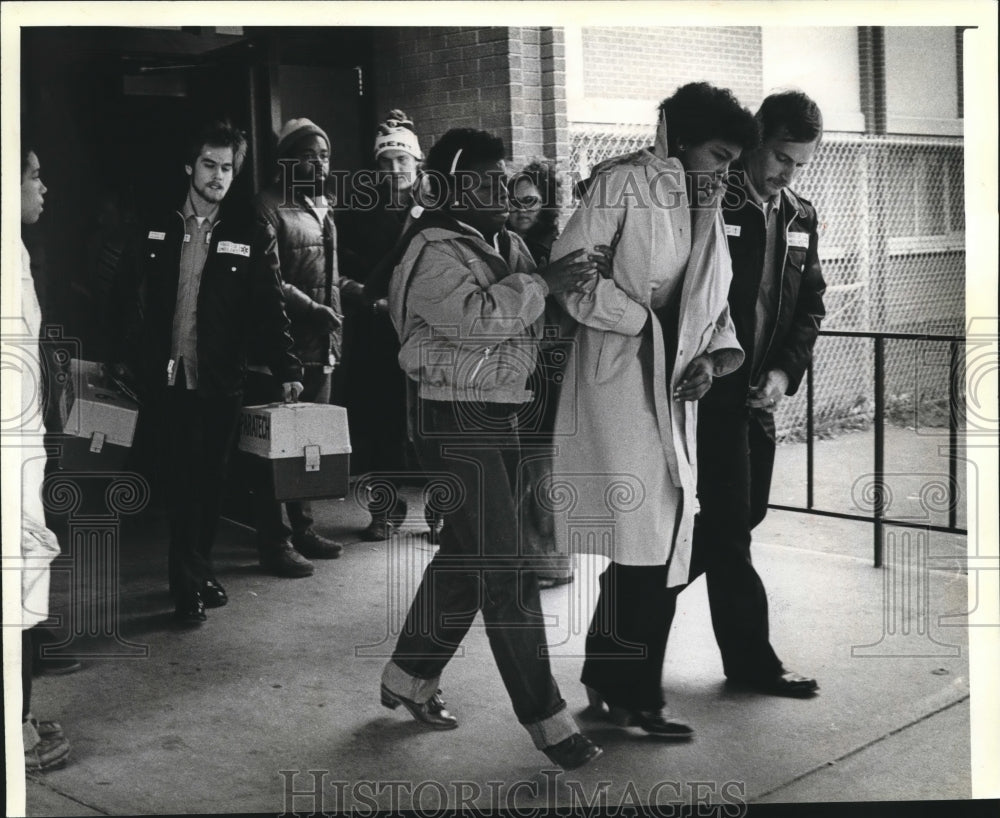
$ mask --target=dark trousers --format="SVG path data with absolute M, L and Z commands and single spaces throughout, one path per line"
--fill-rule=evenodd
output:
M 170 524 L 170 544 L 168 562 L 170 589 L 175 596 L 188 596 L 199 590 L 205 579 L 213 577 L 211 555 L 218 524 L 222 491 L 226 468 L 236 432 L 241 399 L 240 395 L 230 396 L 205 395 L 184 388 L 182 372 L 175 386 L 166 389 L 168 512 Z
M 751 531 L 766 516 L 775 452 L 774 422 L 772 414 L 741 408 L 730 410 L 703 407 L 699 409 L 698 430 L 698 495 L 701 512 L 696 516 L 691 580 L 705 572 L 713 625 L 727 677 L 760 677 L 782 672 L 782 665 L 769 642 L 768 604 L 764 586 L 751 561 Z
M 608 704 L 632 710 L 660 710 L 665 704 L 661 681 L 667 640 L 676 605 L 676 598 L 683 586 L 666 588 L 667 566 L 630 566 L 612 562 L 600 577 L 600 593 L 585 643 L 586 655 L 581 677 L 583 684 L 599 692 Z
M 533 393 L 533 399 L 518 410 L 519 425 L 522 430 L 521 443 L 528 479 L 522 487 L 521 507 L 523 539 L 533 556 L 536 573 L 543 579 L 560 580 L 572 577 L 573 572 L 570 554 L 559 553 L 556 542 L 554 513 L 539 499 L 539 490 L 552 475 L 555 449 L 555 424 L 563 371 L 569 348 L 562 345 L 554 348 L 543 348 L 540 352 L 538 365 L 527 382 Z
M 444 472 L 456 478 L 456 501 L 445 513 L 439 549 L 426 570 L 411 605 L 392 660 L 409 675 L 427 680 L 439 676 L 470 628 L 478 611 L 482 614 L 491 649 L 519 722 L 529 724 L 548 718 L 566 707 L 551 673 L 536 574 L 525 567 L 517 530 L 516 481 L 520 455 L 514 405 L 466 404 L 420 400 L 415 407 L 416 451 L 422 467 L 427 472 Z
M 264 549 L 275 546 L 295 534 L 302 534 L 311 529 L 314 520 L 310 503 L 306 501 L 286 501 L 285 506 L 290 527 L 285 525 L 282 516 L 281 503 L 262 488 L 265 475 L 260 463 L 254 463 L 258 468 L 253 476 L 257 487 L 254 500 L 258 547 Z M 247 375 L 243 404 L 249 406 L 282 401 L 281 385 L 271 374 L 249 371 Z M 299 397 L 300 402 L 326 404 L 330 402 L 331 384 L 331 373 L 324 373 L 322 367 L 305 367 L 303 379 L 303 391 Z

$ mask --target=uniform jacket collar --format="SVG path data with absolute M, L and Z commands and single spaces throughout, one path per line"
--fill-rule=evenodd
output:
M 779 192 L 779 211 L 789 208 L 795 212 L 798 217 L 803 218 L 807 217 L 807 211 L 796 194 L 790 188 L 786 187 Z M 743 162 L 732 163 L 730 170 L 731 178 L 736 180 L 732 185 L 746 194 L 749 200 L 754 198 Z

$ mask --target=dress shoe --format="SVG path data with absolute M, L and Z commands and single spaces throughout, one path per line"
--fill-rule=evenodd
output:
M 771 676 L 753 677 L 731 676 L 727 678 L 727 685 L 739 688 L 743 688 L 770 695 L 798 698 L 805 698 L 812 697 L 820 687 L 816 680 L 788 671 L 782 671 Z
M 200 593 L 205 608 L 218 608 L 226 605 L 228 601 L 228 596 L 225 590 L 218 581 L 213 578 L 207 578 L 203 584 Z
M 194 594 L 178 598 L 175 608 L 174 617 L 180 624 L 198 624 L 207 620 L 204 603 L 199 593 Z
M 299 553 L 310 559 L 333 559 L 339 557 L 343 549 L 343 545 L 333 540 L 321 536 L 310 530 L 292 535 L 292 544 Z
M 574 733 L 573 735 L 554 745 L 546 747 L 543 751 L 550 760 L 565 770 L 572 770 L 578 768 L 599 757 L 603 752 L 602 748 L 580 733 Z
M 53 721 L 39 721 L 30 715 L 28 720 L 35 729 L 41 739 L 59 738 L 64 737 L 64 733 L 60 723 Z
M 396 709 L 401 703 L 415 719 L 435 729 L 444 730 L 457 728 L 458 720 L 445 709 L 445 703 L 441 698 L 439 689 L 427 702 L 418 703 L 393 693 L 383 684 L 381 688 L 381 704 L 390 709 Z
M 269 572 L 279 577 L 296 578 L 311 576 L 314 572 L 314 565 L 297 551 L 290 541 L 284 540 L 274 546 L 260 549 L 260 565 Z
M 623 708 L 611 707 L 609 713 L 609 717 L 611 721 L 621 726 L 636 726 L 648 733 L 664 740 L 677 741 L 683 741 L 690 740 L 694 735 L 694 731 L 689 725 L 678 719 L 667 714 L 662 710 L 652 711 L 630 710 Z
M 686 741 L 694 737 L 694 731 L 689 725 L 677 718 L 665 713 L 663 709 L 646 711 L 642 710 L 634 710 L 614 705 L 606 706 L 601 694 L 587 686 L 588 705 L 592 713 L 603 715 L 612 722 L 623 727 L 636 726 L 648 733 L 662 739 L 672 741 Z
M 384 541 L 389 539 L 395 526 L 385 518 L 373 518 L 370 524 L 362 533 L 362 540 L 370 542 Z

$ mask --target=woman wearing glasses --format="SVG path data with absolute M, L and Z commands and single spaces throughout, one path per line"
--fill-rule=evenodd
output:
M 534 398 L 519 411 L 521 428 L 531 432 L 522 434 L 523 447 L 531 454 L 526 460 L 526 471 L 530 478 L 525 483 L 521 506 L 523 531 L 527 549 L 532 553 L 540 588 L 547 589 L 571 583 L 574 577 L 570 556 L 557 548 L 552 511 L 539 501 L 538 493 L 552 471 L 553 436 L 562 370 L 568 354 L 567 343 L 556 338 L 547 338 L 540 348 L 539 364 L 529 380 Z M 558 231 L 560 180 L 555 164 L 544 158 L 532 161 L 509 179 L 510 209 L 507 228 L 521 237 L 537 265 L 547 265 Z M 549 298 L 547 308 L 547 332 L 558 331 L 558 306 Z

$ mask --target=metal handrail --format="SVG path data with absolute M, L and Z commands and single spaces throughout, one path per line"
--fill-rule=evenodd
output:
M 967 529 L 957 527 L 957 506 L 955 493 L 957 484 L 958 405 L 956 390 L 960 364 L 960 345 L 966 342 L 965 336 L 940 334 L 838 330 L 820 330 L 819 336 L 864 338 L 873 340 L 874 368 L 874 467 L 875 489 L 872 516 L 816 509 L 814 502 L 814 379 L 812 361 L 806 371 L 807 489 L 806 507 L 777 504 L 768 504 L 771 509 L 873 523 L 874 567 L 883 567 L 883 528 L 888 525 L 961 535 L 967 535 Z M 889 518 L 885 514 L 884 424 L 885 420 L 885 340 L 905 340 L 949 343 L 949 437 L 948 526 Z

